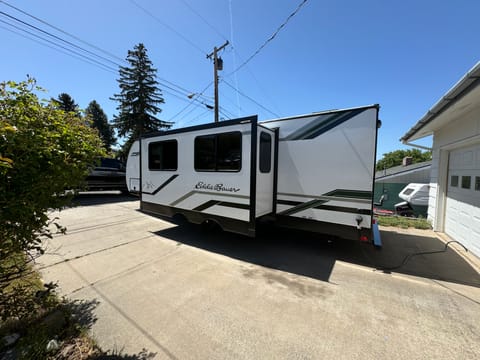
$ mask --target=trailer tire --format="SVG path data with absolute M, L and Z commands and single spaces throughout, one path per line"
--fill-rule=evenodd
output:
M 184 214 L 180 213 L 176 213 L 171 219 L 173 223 L 180 226 L 184 226 L 190 223 Z
M 223 230 L 221 226 L 216 220 L 211 219 L 207 219 L 203 222 L 202 222 L 201 226 L 204 231 L 210 233 L 215 233 L 222 232 Z

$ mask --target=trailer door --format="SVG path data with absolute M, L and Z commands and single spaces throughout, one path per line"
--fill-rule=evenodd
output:
M 140 149 L 139 142 L 137 139 L 132 145 L 129 151 L 126 167 L 126 181 L 129 192 L 134 193 L 140 193 Z
M 257 140 L 257 155 L 256 188 L 256 216 L 257 218 L 264 215 L 270 214 L 274 212 L 274 196 L 275 190 L 274 188 L 276 169 L 275 157 L 276 131 L 258 125 Z

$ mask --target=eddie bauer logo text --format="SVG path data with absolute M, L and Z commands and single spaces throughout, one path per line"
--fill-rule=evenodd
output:
M 238 188 L 225 186 L 224 184 L 214 184 L 216 185 L 205 183 L 200 181 L 195 185 L 195 189 L 209 190 L 221 192 L 237 192 L 241 189 Z

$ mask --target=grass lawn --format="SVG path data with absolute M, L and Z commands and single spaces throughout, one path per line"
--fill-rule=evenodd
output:
M 376 218 L 379 225 L 384 226 L 388 226 L 404 228 L 428 229 L 433 229 L 430 223 L 427 219 L 423 218 L 413 218 L 398 216 L 378 216 Z

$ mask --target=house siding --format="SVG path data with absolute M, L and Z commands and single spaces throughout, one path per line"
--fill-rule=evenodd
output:
M 435 132 L 433 138 L 432 160 L 428 215 L 428 218 L 432 223 L 434 230 L 439 231 L 444 231 L 443 217 L 445 209 L 442 210 L 444 198 L 446 194 L 447 179 L 448 159 L 449 151 L 458 148 L 474 143 L 480 142 L 480 109 L 475 109 L 459 118 L 451 121 L 450 124 Z

